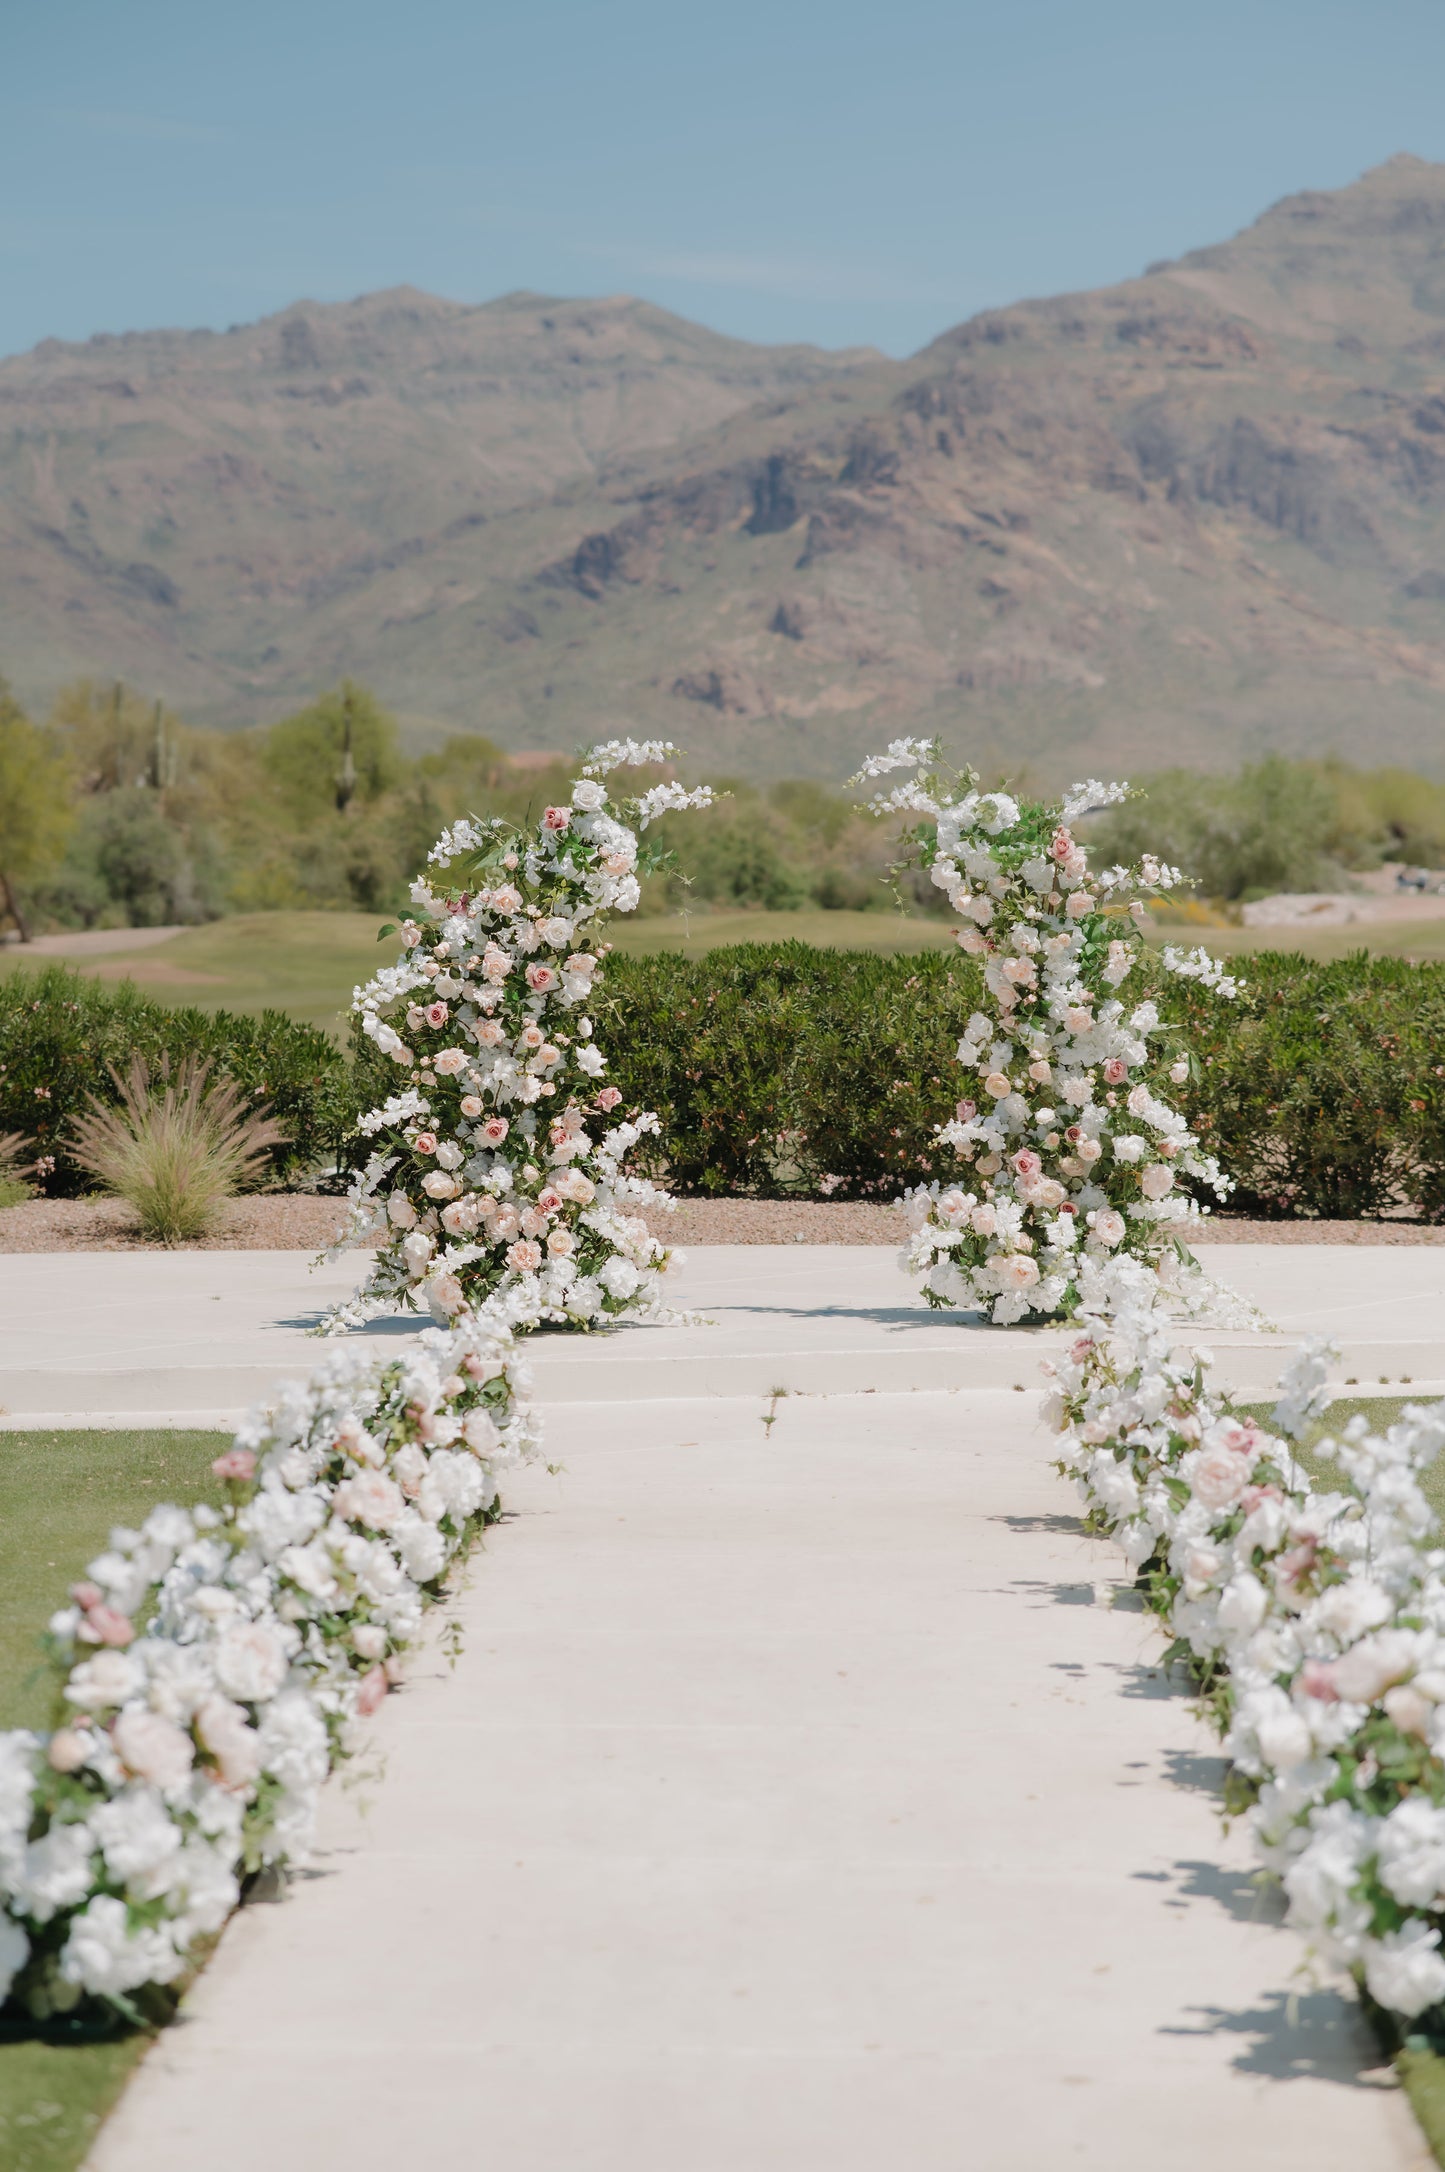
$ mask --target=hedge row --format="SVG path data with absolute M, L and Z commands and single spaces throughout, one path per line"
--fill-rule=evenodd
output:
M 721 949 L 700 958 L 611 956 L 596 1007 L 598 1035 L 626 1101 L 656 1108 L 664 1123 L 655 1169 L 683 1193 L 890 1199 L 904 1183 L 950 1172 L 931 1135 L 960 1095 L 955 1044 L 981 993 L 976 965 L 957 951 L 890 958 L 786 943 Z M 1186 1031 L 1198 1075 L 1186 1094 L 1193 1120 L 1237 1182 L 1232 1207 L 1257 1216 L 1372 1217 L 1400 1205 L 1445 1220 L 1445 967 L 1361 955 L 1326 965 L 1276 952 L 1243 961 L 1247 994 L 1230 1004 L 1146 961 L 1147 989 Z M 57 1160 L 48 1190 L 75 1194 L 87 1183 L 65 1156 L 63 1130 L 92 1093 L 111 1093 L 108 1065 L 202 1054 L 256 1100 L 268 1100 L 292 1136 L 274 1161 L 281 1180 L 361 1155 L 354 1121 L 396 1078 L 364 1042 L 345 1054 L 323 1034 L 271 1011 L 259 1018 L 164 1009 L 136 993 L 55 968 L 0 981 L 0 1133 L 19 1130 Z
M 267 1102 L 288 1133 L 288 1142 L 274 1150 L 271 1173 L 279 1180 L 293 1180 L 338 1156 L 355 1125 L 357 1082 L 344 1055 L 326 1034 L 272 1010 L 256 1016 L 169 1009 L 143 998 L 129 982 L 112 987 L 57 966 L 33 974 L 22 970 L 0 981 L 0 1134 L 16 1132 L 34 1143 L 35 1154 L 54 1157 L 55 1167 L 43 1183 L 50 1195 L 71 1196 L 90 1190 L 93 1180 L 75 1166 L 65 1147 L 69 1122 L 94 1098 L 117 1099 L 110 1067 L 124 1071 L 137 1053 L 155 1070 L 194 1055 L 210 1061 L 215 1076 L 233 1079 L 253 1102 Z
M 903 1180 L 945 1172 L 931 1136 L 961 1093 L 955 1043 L 981 993 L 976 965 L 960 953 L 891 958 L 786 945 L 738 947 L 695 960 L 668 956 L 610 959 L 598 1028 L 623 1095 L 663 1114 L 668 1165 L 679 1190 L 889 1198 Z M 1186 1031 L 1199 1071 L 1187 1095 L 1192 1118 L 1237 1183 L 1231 1207 L 1256 1216 L 1368 1217 L 1405 1205 L 1433 1220 L 1445 1218 L 1445 967 L 1361 955 L 1329 964 L 1268 952 L 1242 962 L 1247 993 L 1230 1003 L 1146 959 L 1144 987 Z

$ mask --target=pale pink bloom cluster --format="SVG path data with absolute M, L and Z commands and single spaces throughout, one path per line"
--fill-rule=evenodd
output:
M 660 1128 L 649 1111 L 618 1117 L 622 1095 L 608 1083 L 588 1009 L 603 978 L 605 916 L 638 905 L 638 831 L 663 811 L 708 805 L 712 793 L 664 783 L 634 801 L 611 802 L 605 778 L 616 766 L 664 760 L 676 751 L 669 743 L 613 742 L 593 750 L 566 806 L 547 807 L 530 838 L 497 819 L 461 821 L 446 831 L 429 858 L 433 872 L 412 887 L 414 914 L 402 925 L 403 957 L 357 992 L 354 1008 L 372 1044 L 395 1065 L 404 1084 L 361 1122 L 374 1150 L 353 1178 L 351 1220 L 335 1251 L 380 1229 L 384 1239 L 365 1285 L 329 1319 L 334 1331 L 353 1326 L 377 1303 L 420 1305 L 445 1322 L 499 1294 L 515 1302 L 515 1316 L 580 1324 L 656 1307 L 669 1256 L 635 1208 L 670 1209 L 668 1194 L 626 1166 L 639 1141 Z
M 935 742 L 903 740 L 863 767 L 860 778 L 909 767 L 917 777 L 871 803 L 880 815 L 911 809 L 929 818 L 917 841 L 933 881 L 961 917 L 956 940 L 982 967 L 988 1008 L 971 1015 L 957 1057 L 970 1077 L 954 1118 L 936 1134 L 964 1167 L 956 1182 L 918 1187 L 905 1198 L 911 1236 L 899 1262 L 933 1305 L 982 1309 L 998 1324 L 1069 1314 L 1078 1304 L 1084 1263 L 1121 1252 L 1158 1260 L 1170 1246 L 1159 1225 L 1187 1222 L 1199 1212 L 1178 1179 L 1188 1177 L 1224 1196 L 1228 1183 L 1166 1094 L 1188 1077 L 1187 1060 L 1160 1047 L 1167 1034 L 1154 1003 L 1120 994 L 1139 958 L 1143 904 L 1178 882 L 1177 872 L 1147 857 L 1138 869 L 1094 869 L 1070 822 L 1089 807 L 1121 798 L 1125 787 L 1081 786 L 1053 809 L 978 790 L 975 778 L 944 779 Z
M 430 1329 L 403 1358 L 386 1363 L 342 1353 L 247 1424 L 213 1468 L 231 1491 L 226 1509 L 156 1507 L 139 1530 L 117 1529 L 48 1629 L 65 1721 L 47 1736 L 24 1729 L 0 1735 L 0 2003 L 12 1995 L 42 2019 L 94 1998 L 124 2010 L 139 1990 L 173 1983 L 238 1902 L 242 1874 L 304 1857 L 320 1785 L 346 1745 L 349 1726 L 383 1699 L 450 1564 L 496 1510 L 498 1474 L 537 1448 L 525 1381 L 505 1319 L 484 1314 L 450 1335 Z
M 1122 1259 L 1087 1274 L 1080 1335 L 1055 1373 L 1046 1411 L 1087 1508 L 1121 1547 L 1167 1629 L 1189 1649 L 1241 1789 L 1254 1797 L 1249 1819 L 1260 1859 L 1281 1881 L 1292 1921 L 1323 1960 L 1352 1971 L 1378 2003 L 1406 2020 L 1445 2010 L 1445 1554 L 1420 1478 L 1445 1449 L 1445 1404 L 1411 1408 L 1380 1437 L 1359 1417 L 1312 1451 L 1339 1471 L 1337 1488 L 1316 1490 L 1292 1445 L 1328 1407 L 1327 1345 L 1306 1350 L 1287 1373 L 1271 1430 L 1210 1392 L 1199 1354 L 1178 1350 L 1178 1326 L 1145 1262 Z

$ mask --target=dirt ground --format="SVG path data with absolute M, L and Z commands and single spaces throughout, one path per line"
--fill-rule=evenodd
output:
M 900 1244 L 905 1233 L 901 1210 L 882 1204 L 738 1199 L 683 1199 L 674 1213 L 649 1216 L 657 1234 L 677 1244 Z M 0 1253 L 147 1250 L 125 1205 L 106 1199 L 64 1200 L 35 1199 L 0 1211 Z M 232 1248 L 319 1251 L 332 1242 L 346 1218 L 343 1203 L 302 1193 L 249 1196 L 232 1202 L 218 1233 L 192 1249 Z M 1445 1245 L 1445 1227 L 1401 1222 L 1252 1221 L 1216 1215 L 1210 1218 L 1208 1240 L 1217 1243 L 1380 1245 Z

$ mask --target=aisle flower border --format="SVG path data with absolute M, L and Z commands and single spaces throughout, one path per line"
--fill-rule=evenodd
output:
M 446 1333 L 430 1328 L 396 1359 L 342 1351 L 245 1423 L 214 1467 L 229 1496 L 223 1508 L 156 1506 L 139 1530 L 117 1529 L 48 1628 L 56 1691 L 56 1725 L 0 1734 L 0 2006 L 9 1996 L 41 2022 L 91 2004 L 137 2022 L 166 2019 L 181 1985 L 241 1898 L 248 1877 L 305 1862 L 321 1783 L 349 1751 L 355 1721 L 376 1711 L 455 1565 L 499 1512 L 497 1475 L 536 1453 L 539 1438 L 512 1332 L 519 1319 L 496 1307 Z
M 1291 1922 L 1323 1964 L 1348 1971 L 1401 2028 L 1433 2013 L 1432 2038 L 1445 2041 L 1445 1550 L 1419 1475 L 1445 1449 L 1445 1404 L 1409 1405 L 1382 1437 L 1357 1416 L 1311 1452 L 1340 1466 L 1338 1490 L 1317 1491 L 1293 1449 L 1329 1407 L 1328 1344 L 1307 1346 L 1285 1374 L 1271 1432 L 1208 1387 L 1209 1353 L 1177 1349 L 1179 1325 L 1144 1268 L 1118 1260 L 1090 1278 L 1071 1355 L 1056 1368 L 1044 1415 L 1061 1437 L 1060 1470 L 1074 1479 L 1093 1529 L 1114 1539 L 1135 1571 L 1146 1604 L 1175 1636 L 1168 1657 L 1187 1662 L 1231 1764 L 1226 1804 L 1246 1816 L 1261 1865 L 1281 1880 Z

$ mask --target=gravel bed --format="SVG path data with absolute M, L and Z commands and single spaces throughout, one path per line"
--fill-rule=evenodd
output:
M 0 1253 L 131 1251 L 160 1249 L 140 1236 L 132 1210 L 112 1199 L 37 1199 L 0 1210 Z M 219 1227 L 211 1237 L 176 1249 L 291 1249 L 316 1252 L 330 1244 L 346 1220 L 345 1202 L 304 1194 L 250 1195 L 230 1202 Z
M 887 1204 L 739 1199 L 681 1199 L 672 1215 L 660 1211 L 647 1217 L 656 1234 L 675 1245 L 775 1245 L 788 1243 L 898 1246 L 906 1231 L 901 1210 Z M 130 1209 L 109 1199 L 65 1200 L 35 1199 L 0 1211 L 0 1253 L 153 1250 L 139 1235 Z M 189 1249 L 277 1249 L 319 1251 L 331 1242 L 346 1218 L 343 1202 L 307 1194 L 254 1195 L 231 1202 L 218 1233 Z M 1257 1221 L 1213 1215 L 1204 1241 L 1215 1243 L 1371 1245 L 1445 1245 L 1445 1226 L 1389 1221 Z

